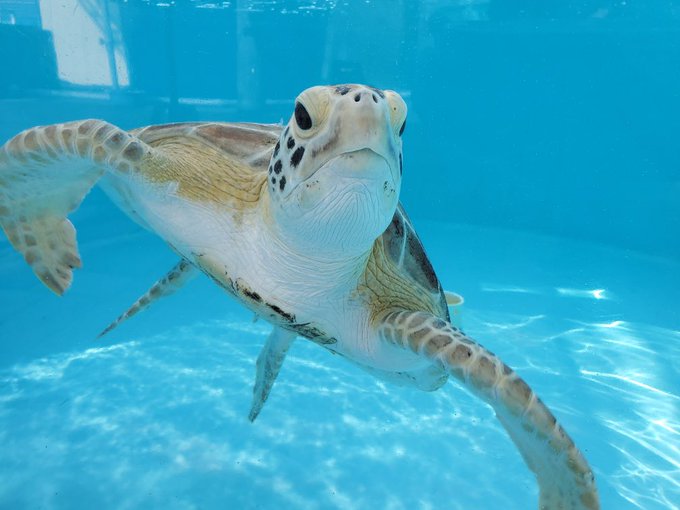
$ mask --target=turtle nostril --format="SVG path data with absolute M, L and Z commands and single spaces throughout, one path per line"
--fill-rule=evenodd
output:
M 378 99 L 376 94 L 372 94 L 373 101 L 376 103 L 378 103 Z
M 359 102 L 361 99 L 361 95 L 362 94 L 358 93 L 354 96 L 354 101 L 357 102 Z

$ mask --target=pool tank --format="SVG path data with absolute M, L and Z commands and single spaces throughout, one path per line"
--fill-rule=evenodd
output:
M 444 288 L 465 297 L 454 318 L 464 331 L 510 364 L 544 400 L 587 458 L 596 478 L 603 509 L 680 509 L 680 2 L 605 0 L 525 2 L 518 0 L 276 1 L 0 0 L 0 144 L 26 128 L 88 118 L 103 119 L 124 129 L 186 121 L 288 123 L 298 94 L 313 85 L 359 83 L 399 92 L 408 106 L 408 124 L 403 135 L 403 179 L 400 196 Z M 131 221 L 96 186 L 72 215 L 83 265 L 67 293 L 59 298 L 44 287 L 4 235 L 0 235 L 0 509 L 26 509 L 457 509 L 538 508 L 537 482 L 490 408 L 453 381 L 432 393 L 388 383 L 302 338 L 294 342 L 266 405 L 254 424 L 248 420 L 256 357 L 272 329 L 203 275 L 101 338 L 97 334 L 178 261 L 164 241 Z

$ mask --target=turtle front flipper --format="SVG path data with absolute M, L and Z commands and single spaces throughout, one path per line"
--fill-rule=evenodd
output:
M 258 357 L 256 364 L 256 380 L 253 391 L 253 398 L 249 416 L 251 422 L 256 419 L 269 395 L 271 389 L 283 363 L 288 350 L 298 334 L 279 327 L 275 326 L 268 338 Z
M 168 296 L 174 293 L 195 276 L 198 272 L 194 266 L 187 259 L 182 259 L 179 263 L 174 266 L 166 275 L 153 284 L 149 290 L 133 303 L 133 305 L 102 331 L 97 337 L 100 338 L 118 326 L 123 322 L 146 308 L 153 302 L 162 297 Z
M 388 315 L 380 326 L 379 332 L 382 339 L 394 345 L 410 350 L 430 360 L 461 382 L 468 390 L 492 406 L 498 418 L 520 451 L 526 463 L 536 476 L 540 491 L 539 506 L 540 510 L 594 510 L 600 508 L 598 494 L 592 471 L 584 457 L 547 407 L 521 378 L 495 355 L 466 336 L 448 322 L 425 312 L 393 312 Z
M 29 129 L 17 135 L 0 148 L 0 224 L 14 248 L 21 253 L 39 279 L 54 292 L 60 295 L 71 285 L 72 269 L 80 267 L 81 263 L 77 248 L 75 229 L 66 216 L 77 209 L 84 197 L 100 177 L 106 172 L 122 175 L 133 173 L 146 159 L 155 155 L 155 150 L 137 138 L 106 122 L 97 120 L 86 120 Z

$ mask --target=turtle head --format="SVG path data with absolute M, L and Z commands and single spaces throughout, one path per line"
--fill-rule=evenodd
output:
M 287 240 L 316 251 L 341 249 L 346 254 L 365 252 L 389 224 L 397 207 L 402 171 L 402 135 L 406 117 L 406 105 L 400 96 L 392 91 L 384 91 L 360 85 L 317 86 L 306 90 L 296 98 L 294 112 L 274 150 L 269 166 L 268 185 L 275 224 Z

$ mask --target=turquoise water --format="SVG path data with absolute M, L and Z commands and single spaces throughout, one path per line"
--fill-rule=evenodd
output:
M 548 2 L 530 8 L 520 1 L 398 2 L 222 2 L 0 1 L 0 143 L 26 127 L 88 117 L 103 118 L 125 128 L 172 121 L 205 120 L 276 122 L 289 118 L 294 98 L 305 87 L 322 83 L 363 82 L 401 92 L 409 107 L 402 197 L 444 286 L 465 296 L 464 329 L 513 366 L 543 398 L 588 458 L 597 478 L 603 509 L 680 509 L 680 148 L 680 4 L 676 2 Z M 184 508 L 401 509 L 536 508 L 536 483 L 490 409 L 451 382 L 433 394 L 383 383 L 307 341 L 296 341 L 263 413 L 253 425 L 247 419 L 257 354 L 270 330 L 202 277 L 98 341 L 96 335 L 176 262 L 164 243 L 131 223 L 96 189 L 73 216 L 84 266 L 65 298 L 47 292 L 2 236 L 0 251 L 0 508 Z

